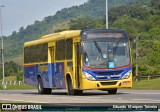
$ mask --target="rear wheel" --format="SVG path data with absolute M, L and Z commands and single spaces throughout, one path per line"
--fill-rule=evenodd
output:
M 73 89 L 72 81 L 70 77 L 68 77 L 67 80 L 68 94 L 69 95 L 79 95 L 83 93 L 83 90 L 77 90 Z
M 116 94 L 117 93 L 117 89 L 111 89 L 107 91 L 109 92 L 107 93 L 112 94 Z
M 51 88 L 43 88 L 43 83 L 41 78 L 39 76 L 38 81 L 38 93 L 43 94 L 51 94 L 52 90 Z

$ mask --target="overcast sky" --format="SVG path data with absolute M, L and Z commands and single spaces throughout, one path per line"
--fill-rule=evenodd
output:
M 57 11 L 63 9 L 61 8 L 65 8 L 70 7 L 74 5 L 78 5 L 82 4 L 88 0 L 0 0 L 0 4 L 2 7 L 2 5 L 6 6 L 0 9 L 2 9 L 3 31 L 3 35 L 7 36 L 12 34 L 13 31 L 18 31 L 20 27 L 24 27 L 24 28 L 28 25 L 33 24 L 35 20 L 43 20 L 43 18 L 52 15 L 54 15 Z

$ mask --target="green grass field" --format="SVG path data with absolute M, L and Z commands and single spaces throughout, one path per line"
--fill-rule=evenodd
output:
M 15 84 L 17 85 L 9 85 L 8 83 L 6 90 L 17 90 L 30 89 L 35 89 L 37 88 L 29 85 L 20 84 L 22 85 Z M 1 84 L 0 86 L 0 90 L 2 90 L 3 89 Z
M 15 76 L 8 76 L 10 77 L 5 77 L 5 81 L 13 81 L 17 80 L 17 77 Z
M 13 81 L 16 81 L 17 79 L 17 77 L 15 76 L 7 76 L 9 77 L 5 77 L 5 81 L 12 81 L 12 85 L 8 84 L 10 83 L 8 82 L 6 90 L 12 90 L 10 89 L 14 90 L 18 89 L 16 90 L 21 89 L 34 89 L 37 88 L 29 85 L 24 85 L 21 81 L 21 85 L 18 85 L 18 81 L 15 86 L 14 84 L 13 86 Z M 0 90 L 3 89 L 2 84 L 2 80 L 0 80 Z
M 156 78 L 158 79 L 152 79 L 148 81 L 148 80 L 134 81 L 133 84 L 133 88 L 131 89 L 145 89 L 156 90 L 160 90 L 160 78 Z

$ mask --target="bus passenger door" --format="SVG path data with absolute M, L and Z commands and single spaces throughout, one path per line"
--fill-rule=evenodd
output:
M 75 49 L 74 50 L 75 55 L 74 53 L 75 59 L 75 80 L 76 88 L 80 88 L 80 69 L 81 65 L 80 67 L 81 62 L 80 53 L 79 48 L 80 50 L 80 43 L 75 43 L 74 46 Z

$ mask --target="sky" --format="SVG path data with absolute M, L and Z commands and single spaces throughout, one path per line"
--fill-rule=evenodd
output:
M 80 5 L 88 1 L 89 0 L 0 0 L 0 6 L 4 5 L 6 7 L 1 7 L 2 17 L 2 33 L 4 36 L 8 36 L 12 34 L 13 31 L 19 31 L 19 28 L 22 27 L 26 28 L 25 27 L 34 23 L 34 21 L 38 20 L 40 21 L 44 19 L 44 17 L 46 17 L 52 15 L 53 15 L 58 11 L 64 8 L 68 8 L 72 6 L 79 5 Z

